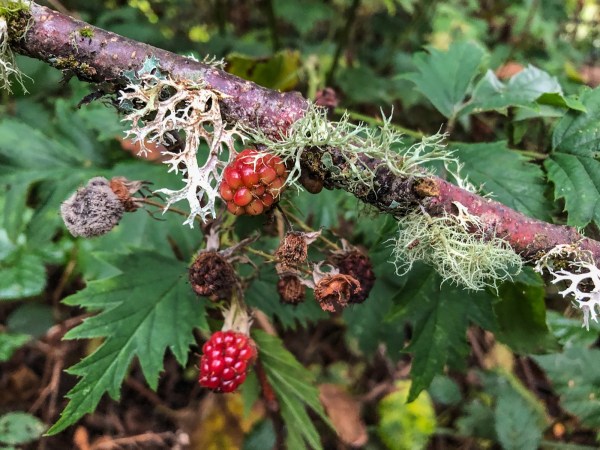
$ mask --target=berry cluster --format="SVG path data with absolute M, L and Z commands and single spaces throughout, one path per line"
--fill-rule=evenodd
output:
M 251 149 L 245 149 L 237 155 L 235 159 L 225 168 L 223 179 L 220 186 L 220 195 L 227 204 L 228 211 L 236 215 L 248 214 L 253 215 L 258 215 L 269 209 L 278 198 L 287 177 L 286 167 L 279 157 Z
M 200 361 L 200 376 L 199 381 L 200 385 L 220 393 L 227 393 L 235 391 L 245 380 L 247 372 L 256 359 L 257 353 L 255 343 L 247 334 L 231 331 L 218 331 L 213 334 L 203 347 L 203 354 Z

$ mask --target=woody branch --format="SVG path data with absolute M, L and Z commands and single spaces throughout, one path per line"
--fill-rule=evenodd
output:
M 111 33 L 32 2 L 28 11 L 10 19 L 9 28 L 13 31 L 10 45 L 16 52 L 41 60 L 82 80 L 92 83 L 102 83 L 103 88 L 116 91 L 127 83 L 123 72 L 139 70 L 147 58 L 154 56 L 160 61 L 161 70 L 170 73 L 173 78 L 201 80 L 208 88 L 222 93 L 221 110 L 225 120 L 261 130 L 268 135 L 275 137 L 282 133 L 294 122 L 303 116 L 309 104 L 298 92 L 283 93 L 267 89 L 200 62 Z M 469 192 L 437 177 L 415 178 L 395 175 L 379 160 L 365 157 L 362 162 L 376 172 L 374 188 L 353 189 L 342 180 L 334 182 L 324 166 L 318 170 L 318 176 L 322 177 L 326 187 L 350 191 L 363 202 L 370 204 L 382 211 L 399 216 L 410 210 L 422 207 L 430 215 L 437 216 L 444 213 L 457 213 L 454 202 L 459 202 L 484 223 L 495 229 L 498 237 L 505 239 L 517 253 L 527 260 L 532 260 L 558 245 L 569 244 L 590 252 L 596 261 L 600 261 L 600 242 L 584 237 L 572 227 L 555 225 L 530 218 L 500 203 Z M 327 148 L 338 168 L 345 164 L 340 149 Z M 313 149 L 305 153 L 313 158 L 324 153 L 323 149 Z M 80 33 L 85 27 L 92 32 Z

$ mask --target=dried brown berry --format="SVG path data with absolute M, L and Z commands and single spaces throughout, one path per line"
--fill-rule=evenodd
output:
M 117 225 L 123 216 L 125 208 L 122 202 L 112 190 L 107 179 L 103 177 L 96 177 L 89 180 L 87 185 L 79 189 L 61 205 L 61 215 L 66 226 L 73 236 L 93 237 L 102 235 L 107 233 Z
M 334 265 L 338 268 L 340 273 L 352 276 L 360 282 L 360 290 L 349 297 L 349 303 L 361 303 L 365 301 L 374 285 L 376 278 L 370 258 L 357 250 L 351 250 L 349 251 L 336 253 L 330 258 Z
M 139 191 L 144 182 L 140 181 L 131 181 L 123 177 L 113 177 L 109 183 L 110 188 L 121 201 L 126 211 L 131 212 L 135 211 L 139 208 L 139 204 L 133 196 L 131 195 Z
M 306 293 L 306 287 L 297 276 L 289 275 L 283 277 L 278 281 L 277 286 L 278 293 L 279 293 L 281 302 L 295 305 L 304 301 Z
M 307 234 L 300 232 L 288 232 L 285 236 L 280 245 L 276 251 L 275 256 L 278 261 L 276 268 L 278 274 L 283 275 L 291 272 L 293 273 L 295 268 L 302 264 L 307 260 L 308 252 Z
M 228 261 L 216 252 L 212 251 L 204 251 L 199 254 L 189 268 L 189 278 L 192 288 L 198 295 L 207 297 L 212 301 L 230 298 L 235 284 L 236 278 L 234 269 Z
M 314 291 L 315 298 L 319 303 L 321 307 L 324 311 L 335 312 L 339 311 L 348 305 L 350 297 L 360 290 L 360 282 L 352 276 L 343 274 L 337 274 L 333 275 L 325 275 L 316 285 Z

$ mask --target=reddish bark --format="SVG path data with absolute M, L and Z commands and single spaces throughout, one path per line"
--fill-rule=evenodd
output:
M 202 80 L 208 87 L 224 94 L 221 110 L 227 120 L 258 128 L 274 136 L 285 131 L 288 126 L 303 115 L 308 103 L 300 94 L 272 91 L 203 63 L 111 33 L 42 6 L 31 3 L 31 25 L 24 38 L 11 41 L 12 47 L 18 52 L 46 62 L 85 81 L 111 84 L 116 88 L 126 83 L 122 72 L 140 69 L 147 58 L 153 55 L 159 59 L 161 68 L 176 78 Z M 347 190 L 363 201 L 371 204 L 383 211 L 399 216 L 421 205 L 431 214 L 439 214 L 443 211 L 455 212 L 454 202 L 460 202 L 472 213 L 482 218 L 485 222 L 496 226 L 498 235 L 506 240 L 520 254 L 528 260 L 556 245 L 577 243 L 581 248 L 589 251 L 600 261 L 600 242 L 581 236 L 574 228 L 550 224 L 530 218 L 499 203 L 468 192 L 436 177 L 413 179 L 394 175 L 375 159 L 364 158 L 363 163 L 376 170 L 377 193 L 367 188 L 359 189 L 333 177 L 321 168 L 319 175 L 327 187 Z M 337 167 L 343 166 L 344 162 L 339 149 L 328 149 Z M 11 19 L 11 29 L 22 29 L 25 19 Z M 91 30 L 93 37 L 82 37 L 81 31 L 85 27 Z

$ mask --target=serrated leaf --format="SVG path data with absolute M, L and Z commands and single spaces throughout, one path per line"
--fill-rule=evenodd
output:
M 267 378 L 273 389 L 279 401 L 282 417 L 286 425 L 287 432 L 286 443 L 288 449 L 305 449 L 304 440 L 314 449 L 321 449 L 322 447 L 318 433 L 306 411 L 306 406 L 318 414 L 325 422 L 329 423 L 319 399 L 319 392 L 315 385 L 313 375 L 301 365 L 290 352 L 285 349 L 282 342 L 276 337 L 267 334 L 259 330 L 255 330 L 252 335 L 259 349 L 259 357 L 265 371 Z
M 387 320 L 397 323 L 403 320 L 409 320 L 413 325 L 412 341 L 406 350 L 413 354 L 411 374 L 412 383 L 408 401 L 413 401 L 421 391 L 427 388 L 435 376 L 440 373 L 453 354 L 465 354 L 469 351 L 466 339 L 466 331 L 470 320 L 486 328 L 494 330 L 496 326 L 491 304 L 493 297 L 484 291 L 477 292 L 467 291 L 451 285 L 441 286 L 442 279 L 434 270 L 427 266 L 420 264 L 411 271 L 405 287 L 396 298 L 397 305 Z
M 521 106 L 531 106 L 542 95 L 548 93 L 556 93 L 562 97 L 562 89 L 557 79 L 546 72 L 530 65 L 514 76 L 506 83 L 501 82 L 492 70 L 488 70 L 484 76 L 475 86 L 471 99 L 460 112 L 461 115 L 493 110 L 504 112 L 508 107 Z
M 576 416 L 584 426 L 596 429 L 600 428 L 600 350 L 576 346 L 567 349 L 562 353 L 549 355 L 533 356 L 534 360 L 540 365 L 552 382 L 554 388 L 561 398 L 561 405 L 570 413 Z
M 600 226 L 600 160 L 600 94 L 600 88 L 584 92 L 581 96 L 581 101 L 587 110 L 586 113 L 571 111 L 558 122 L 553 133 L 553 152 L 545 162 L 545 167 L 548 172 L 548 177 L 554 184 L 555 198 L 565 198 L 565 208 L 568 213 L 568 225 L 583 227 L 592 222 Z
M 469 42 L 452 43 L 446 53 L 433 48 L 428 49 L 428 53 L 418 53 L 413 57 L 413 61 L 419 72 L 408 74 L 405 77 L 415 83 L 416 87 L 445 117 L 450 118 L 456 115 L 461 108 L 470 86 L 477 74 L 485 56 L 485 52 L 479 45 Z
M 565 348 L 574 347 L 588 347 L 595 343 L 600 333 L 600 323 L 591 321 L 589 330 L 582 326 L 581 319 L 567 318 L 564 314 L 551 310 L 547 312 L 547 323 L 549 328 L 557 339 Z
M 512 390 L 509 390 L 498 398 L 495 409 L 495 430 L 503 449 L 508 450 L 535 450 L 539 448 L 539 444 L 542 436 L 542 430 L 539 424 L 539 417 L 535 415 L 525 399 Z
M 494 304 L 494 310 L 496 314 L 499 326 L 496 335 L 500 341 L 510 346 L 513 351 L 524 354 L 531 353 L 544 353 L 552 350 L 557 351 L 560 347 L 557 341 L 549 331 L 546 322 L 545 289 L 541 286 L 530 286 L 520 283 L 505 283 L 499 287 L 500 301 Z
M 468 180 L 476 186 L 480 186 L 483 192 L 493 194 L 493 198 L 506 205 L 531 217 L 543 220 L 550 220 L 551 206 L 544 194 L 546 187 L 541 169 L 537 166 L 528 162 L 519 152 L 509 149 L 505 140 L 491 143 L 478 143 L 474 144 L 458 143 L 453 146 L 459 159 L 464 166 L 464 174 L 468 175 Z
M 92 310 L 102 310 L 99 314 L 88 319 L 67 333 L 65 339 L 104 338 L 102 345 L 93 353 L 68 370 L 71 374 L 81 377 L 78 383 L 67 395 L 70 401 L 56 424 L 49 430 L 48 434 L 55 434 L 76 422 L 83 415 L 93 411 L 106 391 L 114 399 L 120 398 L 120 387 L 133 358 L 137 357 L 145 377 L 151 388 L 156 389 L 159 373 L 162 369 L 165 350 L 170 349 L 180 364 L 186 363 L 189 346 L 194 342 L 193 328 L 208 328 L 205 317 L 204 301 L 194 295 L 187 282 L 187 264 L 183 262 L 150 251 L 139 251 L 119 258 L 116 264 L 122 273 L 113 277 L 90 282 L 85 289 L 64 300 L 67 305 L 79 305 Z
M 24 412 L 12 412 L 7 414 L 0 416 L 0 443 L 12 445 L 19 445 L 28 443 L 39 438 L 46 428 L 45 424 L 35 416 Z
M 534 450 L 538 448 L 542 435 L 547 423 L 544 404 L 524 386 L 516 376 L 508 372 L 499 371 L 491 373 L 484 373 L 480 375 L 484 383 L 485 391 L 495 397 L 494 418 L 495 433 L 503 448 L 509 450 Z

